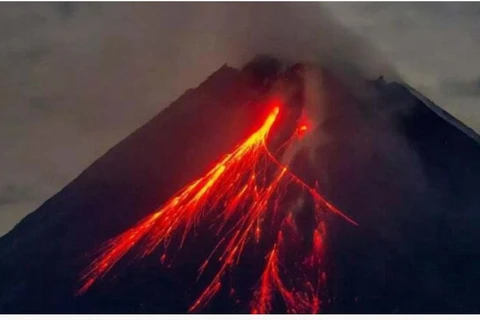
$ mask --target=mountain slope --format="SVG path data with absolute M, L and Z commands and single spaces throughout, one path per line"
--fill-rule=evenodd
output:
M 369 96 L 357 97 L 327 72 L 322 72 L 321 105 L 322 117 L 311 146 L 297 154 L 291 170 L 310 183 L 317 183 L 324 196 L 360 224 L 356 227 L 335 216 L 328 217 L 328 300 L 323 301 L 321 311 L 337 313 L 360 312 L 370 313 L 381 312 L 477 312 L 480 293 L 480 226 L 478 193 L 480 189 L 480 145 L 474 137 L 434 111 L 424 98 L 406 85 L 379 81 L 366 84 Z M 266 114 L 266 90 L 246 73 L 224 66 L 197 88 L 188 91 L 168 108 L 110 150 L 61 191 L 28 216 L 9 233 L 0 239 L 0 272 L 4 280 L 0 284 L 0 310 L 4 312 L 139 312 L 184 313 L 205 281 L 196 282 L 196 263 L 204 247 L 212 243 L 207 231 L 198 231 L 206 237 L 188 242 L 192 246 L 179 255 L 180 264 L 174 268 L 162 268 L 155 254 L 132 264 L 122 264 L 112 276 L 102 280 L 83 296 L 74 296 L 81 272 L 92 259 L 92 252 L 105 241 L 117 235 L 157 208 L 186 183 L 205 172 L 220 157 L 245 138 Z M 240 275 L 234 276 L 244 284 L 238 291 L 239 298 L 247 297 L 261 272 L 259 252 L 252 252 L 240 266 Z M 248 302 L 232 300 L 227 289 L 223 289 L 205 312 L 249 312 Z M 299 218 L 306 229 L 309 222 L 300 211 Z M 275 305 L 275 311 L 282 312 L 282 307 Z
M 251 82 L 247 76 L 234 69 L 224 66 L 210 77 L 196 89 L 188 91 L 168 108 L 110 150 L 61 191 L 24 219 L 9 233 L 0 239 L 0 270 L 6 280 L 0 284 L 0 305 L 2 310 L 27 310 L 33 311 L 48 310 L 69 310 L 69 305 L 58 299 L 59 295 L 71 296 L 77 287 L 80 271 L 88 264 L 91 256 L 85 256 L 108 239 L 129 227 L 146 214 L 152 211 L 187 182 L 203 173 L 215 161 L 243 138 L 257 123 L 258 114 L 262 112 L 262 105 L 257 104 L 263 94 Z M 27 296 L 32 296 L 33 301 L 29 304 Z M 37 295 L 44 297 L 44 301 L 37 299 Z M 50 293 L 53 288 L 60 291 Z M 23 301 L 21 306 L 16 305 L 19 301 Z M 13 302 L 12 309 L 8 307 Z

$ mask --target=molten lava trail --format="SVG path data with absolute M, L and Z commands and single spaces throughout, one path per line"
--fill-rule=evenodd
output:
M 288 312 L 297 313 L 317 313 L 320 309 L 321 290 L 326 276 L 322 270 L 324 253 L 325 225 L 321 218 L 323 214 L 329 212 L 339 215 L 355 225 L 356 223 L 325 200 L 318 192 L 292 173 L 288 167 L 279 162 L 266 146 L 266 140 L 281 109 L 276 105 L 268 115 L 262 126 L 231 152 L 225 155 L 203 176 L 189 184 L 172 197 L 159 209 L 122 234 L 108 241 L 101 249 L 99 254 L 86 271 L 82 278 L 82 286 L 77 293 L 82 294 L 109 271 L 134 247 L 138 245 L 142 257 L 151 254 L 161 243 L 167 248 L 175 234 L 181 233 L 180 249 L 191 232 L 212 211 L 219 215 L 215 217 L 216 222 L 211 226 L 219 240 L 217 245 L 199 268 L 199 278 L 214 259 L 218 264 L 218 269 L 209 284 L 191 306 L 189 311 L 196 311 L 208 304 L 220 289 L 225 273 L 238 264 L 248 242 L 261 242 L 264 233 L 277 234 L 266 259 L 265 267 L 251 302 L 251 313 L 269 313 L 276 293 L 281 297 Z M 289 246 L 295 247 L 301 237 L 295 225 L 292 212 L 286 212 L 282 207 L 286 188 L 293 183 L 305 190 L 315 202 L 315 220 L 316 226 L 311 237 L 311 249 L 293 262 L 287 259 Z M 300 125 L 288 143 L 295 143 L 306 129 L 305 125 Z M 166 248 L 160 261 L 165 262 L 167 253 Z M 281 222 L 266 224 L 267 220 Z M 268 226 L 274 230 L 265 230 Z M 293 267 L 295 272 L 289 273 Z

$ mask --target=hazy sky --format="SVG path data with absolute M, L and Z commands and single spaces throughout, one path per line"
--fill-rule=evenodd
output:
M 0 3 L 0 10 L 0 201 L 0 235 L 8 231 L 22 218 L 59 190 L 108 149 L 157 113 L 189 87 L 194 87 L 225 62 L 237 65 L 257 51 L 266 50 L 293 59 L 321 52 L 327 60 L 347 63 L 370 75 L 377 76 L 392 67 L 405 80 L 476 131 L 480 132 L 480 3 L 339 3 L 311 4 L 309 8 L 293 7 L 280 9 L 276 4 L 264 5 L 260 10 L 248 4 L 215 4 L 201 5 L 140 4 Z M 353 41 L 347 33 L 359 36 L 368 46 L 349 45 Z M 332 26 L 325 8 L 329 10 L 332 17 L 348 30 Z

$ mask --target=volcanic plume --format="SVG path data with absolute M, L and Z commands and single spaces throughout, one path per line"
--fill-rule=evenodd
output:
M 198 87 L 188 91 L 168 108 L 108 152 L 71 183 L 0 240 L 0 272 L 5 280 L 0 284 L 0 309 L 5 312 L 155 312 L 164 313 L 209 312 L 218 313 L 419 312 L 446 311 L 468 312 L 476 309 L 475 241 L 478 237 L 475 226 L 480 155 L 479 138 L 408 86 L 384 81 L 365 82 L 362 96 L 352 93 L 325 70 L 299 64 L 284 70 L 272 60 L 253 61 L 241 71 L 224 66 Z M 461 274 L 449 272 L 452 267 L 462 270 Z

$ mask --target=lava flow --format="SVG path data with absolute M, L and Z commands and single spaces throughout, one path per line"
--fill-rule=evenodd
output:
M 209 284 L 191 306 L 189 311 L 196 311 L 205 306 L 221 288 L 224 274 L 238 264 L 247 243 L 258 243 L 264 239 L 270 245 L 265 234 L 276 235 L 266 259 L 266 265 L 251 303 L 251 313 L 269 313 L 276 292 L 281 297 L 288 312 L 317 313 L 320 307 L 320 290 L 325 281 L 325 273 L 322 269 L 325 234 L 325 225 L 320 215 L 329 212 L 340 215 L 352 223 L 356 223 L 330 204 L 314 189 L 292 173 L 286 165 L 281 164 L 267 148 L 266 140 L 280 111 L 279 106 L 275 106 L 268 115 L 262 126 L 231 152 L 222 157 L 213 168 L 203 176 L 189 184 L 172 197 L 157 211 L 148 216 L 130 229 L 109 241 L 102 247 L 99 255 L 88 268 L 82 279 L 83 283 L 78 293 L 83 293 L 123 258 L 134 246 L 138 245 L 141 258 L 151 253 L 161 244 L 167 248 L 175 234 L 181 236 L 178 250 L 184 245 L 187 236 L 192 236 L 192 231 L 211 211 L 216 214 L 211 227 L 219 240 L 217 245 L 199 268 L 199 278 L 208 266 L 212 266 L 212 259 L 219 263 L 218 269 Z M 295 261 L 287 261 L 288 244 L 299 240 L 300 234 L 296 229 L 292 213 L 284 209 L 283 201 L 287 187 L 293 184 L 304 190 L 315 203 L 315 227 L 312 236 L 311 249 Z M 306 125 L 300 124 L 288 143 L 292 144 L 302 136 L 307 129 Z M 294 268 L 295 276 L 288 273 L 289 265 Z M 160 260 L 166 262 L 167 249 Z M 298 257 L 296 253 L 289 254 L 289 258 Z

